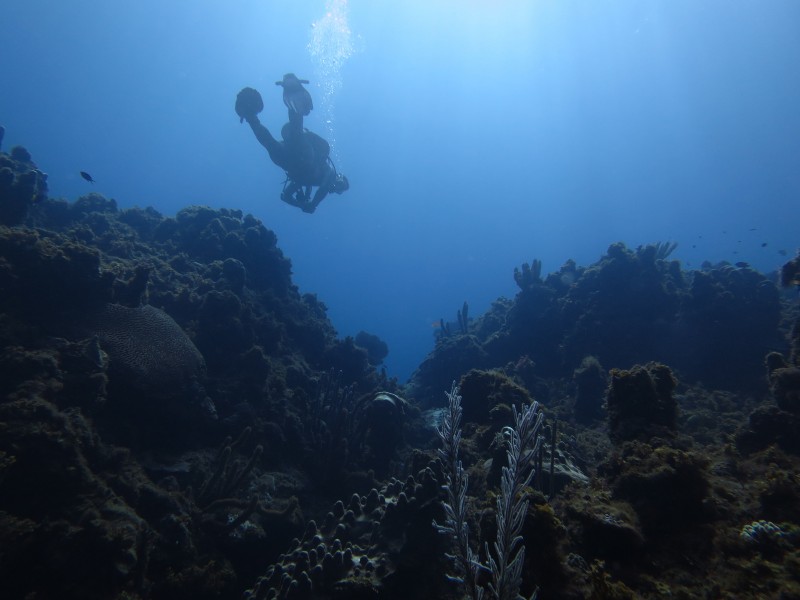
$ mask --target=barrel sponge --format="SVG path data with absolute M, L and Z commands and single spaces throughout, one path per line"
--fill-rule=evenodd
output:
M 188 387 L 198 384 L 205 374 L 205 362 L 203 356 L 183 330 L 170 316 L 160 309 L 147 305 L 136 308 L 131 308 L 116 304 L 107 304 L 99 313 L 95 321 L 95 329 L 102 349 L 109 355 L 109 369 L 127 384 L 138 389 L 169 395 L 185 392 Z

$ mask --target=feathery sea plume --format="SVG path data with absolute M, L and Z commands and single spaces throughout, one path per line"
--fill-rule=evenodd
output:
M 458 455 L 461 438 L 460 422 L 462 413 L 461 400 L 457 385 L 454 381 L 450 392 L 446 392 L 448 404 L 444 412 L 441 424 L 437 431 L 442 444 L 438 454 L 443 464 L 445 475 L 445 483 L 443 487 L 447 494 L 447 501 L 443 503 L 446 517 L 443 525 L 438 524 L 434 519 L 433 525 L 438 532 L 451 536 L 455 544 L 456 553 L 446 555 L 456 566 L 457 574 L 447 576 L 453 581 L 463 584 L 468 596 L 474 600 L 482 600 L 484 591 L 477 583 L 477 574 L 481 567 L 479 560 L 469 545 L 469 527 L 467 521 L 466 493 L 468 485 L 468 475 L 464 470 Z
M 500 600 L 518 600 L 525 555 L 525 548 L 521 534 L 523 524 L 529 505 L 527 494 L 524 489 L 530 485 L 535 473 L 533 464 L 541 443 L 540 431 L 543 421 L 543 414 L 535 400 L 531 405 L 523 405 L 520 412 L 512 405 L 515 427 L 505 427 L 503 431 L 507 445 L 507 466 L 502 468 L 501 491 L 497 498 L 496 518 L 497 522 L 497 533 L 492 552 L 487 542 L 485 547 L 491 580 L 488 586 L 493 598 Z M 535 590 L 531 599 L 537 595 Z
M 455 381 L 448 396 L 448 405 L 444 412 L 441 424 L 437 431 L 443 447 L 437 452 L 444 465 L 447 501 L 442 503 L 446 516 L 444 525 L 432 522 L 438 532 L 451 536 L 457 553 L 446 555 L 456 564 L 457 574 L 448 576 L 452 580 L 463 584 L 468 598 L 482 600 L 486 591 L 478 582 L 478 573 L 483 570 L 490 578 L 488 589 L 494 600 L 518 600 L 525 555 L 525 549 L 521 532 L 529 504 L 525 488 L 529 486 L 535 474 L 534 462 L 541 444 L 540 430 L 543 422 L 543 414 L 537 401 L 518 410 L 513 406 L 514 426 L 503 429 L 507 445 L 507 466 L 503 467 L 500 493 L 497 498 L 496 518 L 497 524 L 497 536 L 492 548 L 485 544 L 487 563 L 483 565 L 469 545 L 469 527 L 467 521 L 466 495 L 468 479 L 458 455 L 461 438 L 460 420 L 462 415 L 461 400 Z M 531 600 L 538 594 L 534 591 Z

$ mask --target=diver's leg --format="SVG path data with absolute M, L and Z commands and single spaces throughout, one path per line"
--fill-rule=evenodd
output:
M 300 135 L 303 131 L 303 116 L 299 113 L 289 108 L 288 114 L 289 124 L 291 129 L 293 133 Z
M 281 194 L 281 200 L 290 204 L 294 205 L 298 205 L 294 195 L 303 187 L 298 183 L 294 181 L 290 180 L 284 188 Z
M 316 192 L 312 201 L 305 203 L 305 205 L 301 207 L 304 212 L 311 213 L 315 211 L 317 207 L 328 194 L 328 189 L 323 187 L 319 187 Z
M 288 111 L 289 117 L 289 122 L 284 125 L 281 132 L 284 142 L 291 147 L 298 147 L 301 143 L 304 136 L 303 121 L 303 117 L 291 109 Z

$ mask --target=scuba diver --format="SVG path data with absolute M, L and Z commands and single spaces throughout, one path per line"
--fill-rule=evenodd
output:
M 330 158 L 330 146 L 325 139 L 303 127 L 303 117 L 309 114 L 313 107 L 311 96 L 302 84 L 309 81 L 299 79 L 290 72 L 275 84 L 283 87 L 283 100 L 288 110 L 289 122 L 284 125 L 281 131 L 282 140 L 278 141 L 259 120 L 257 115 L 263 110 L 263 101 L 258 91 L 248 87 L 241 90 L 237 96 L 235 108 L 241 122 L 247 121 L 259 142 L 267 151 L 273 163 L 285 170 L 287 176 L 281 196 L 281 200 L 308 213 L 313 213 L 325 197 L 330 193 L 340 194 L 349 189 L 349 183 L 346 177 L 337 172 Z M 318 187 L 312 198 L 311 193 L 314 187 Z

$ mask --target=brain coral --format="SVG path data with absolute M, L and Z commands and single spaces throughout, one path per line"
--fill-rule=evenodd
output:
M 165 395 L 185 393 L 188 387 L 196 385 L 205 373 L 205 362 L 202 355 L 180 326 L 167 314 L 161 310 L 148 305 L 136 308 L 130 308 L 116 304 L 107 304 L 99 313 L 94 323 L 96 334 L 103 350 L 108 354 L 110 360 L 109 369 L 126 384 L 143 391 Z

